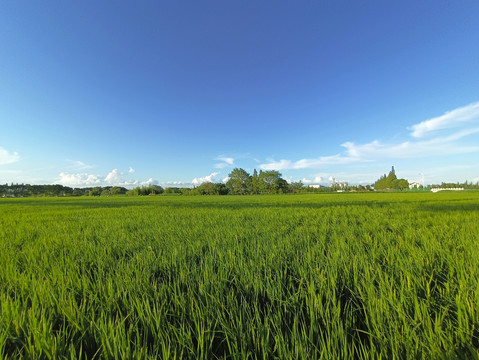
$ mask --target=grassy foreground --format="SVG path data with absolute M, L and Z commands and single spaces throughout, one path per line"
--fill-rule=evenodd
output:
M 479 358 L 479 192 L 429 194 L 345 194 L 278 196 L 181 197 L 0 199 L 0 358 L 95 358 L 232 359 L 263 358 L 343 359 L 372 358 L 394 359 Z

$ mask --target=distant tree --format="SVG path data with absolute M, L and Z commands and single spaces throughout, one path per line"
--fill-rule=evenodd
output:
M 215 184 L 211 182 L 204 182 L 199 186 L 195 189 L 202 195 L 212 195 L 216 194 L 216 191 Z
M 397 187 L 402 190 L 409 188 L 409 184 L 408 180 L 404 179 L 398 179 L 397 182 Z
M 195 190 L 197 189 L 185 188 L 180 188 L 180 191 L 181 195 L 191 195 L 200 194 Z
M 289 186 L 288 182 L 284 179 L 282 178 L 278 178 L 274 186 L 274 191 L 279 194 L 288 193 L 289 191 Z
M 272 170 L 270 171 L 264 171 L 260 170 L 259 177 L 259 188 L 261 193 L 276 193 L 274 186 L 276 182 L 276 181 L 280 176 L 281 174 L 277 171 Z
M 250 194 L 252 190 L 252 182 L 251 177 L 248 172 L 241 168 L 235 168 L 229 175 L 229 179 L 226 184 L 231 194 L 239 194 L 241 195 L 246 194 Z
M 136 196 L 140 195 L 140 187 L 137 187 L 127 191 L 126 194 L 128 196 Z
M 384 175 L 374 183 L 374 187 L 376 190 L 393 189 L 404 189 L 408 187 L 409 185 L 408 181 L 404 179 L 398 179 L 395 172 L 394 166 L 393 165 L 392 169 L 387 176 L 385 175 Z
M 298 182 L 293 182 L 290 184 L 289 185 L 289 192 L 294 193 L 299 193 L 303 191 L 304 189 L 304 184 L 300 181 L 296 181 Z
M 181 192 L 180 188 L 176 187 L 168 187 L 164 189 L 164 194 L 181 194 Z
M 288 192 L 288 185 L 287 181 L 281 178 L 281 173 L 275 170 L 267 171 L 263 171 L 261 170 L 259 174 L 259 188 L 261 193 L 275 194 L 280 193 L 284 193 Z
M 127 195 L 153 195 L 162 194 L 164 190 L 161 186 L 155 185 L 149 185 L 147 186 L 137 187 L 127 192 Z
M 148 187 L 149 193 L 150 194 L 155 194 L 153 195 L 161 194 L 165 191 L 164 190 L 161 186 L 157 185 L 151 185 Z
M 221 183 L 216 183 L 215 186 L 215 193 L 219 195 L 227 195 L 228 193 L 228 189 L 225 184 Z
M 125 194 L 127 191 L 127 189 L 123 187 L 114 186 L 116 187 L 112 187 L 109 192 L 111 196 L 112 195 L 118 195 Z
M 252 194 L 259 194 L 260 192 L 260 190 L 259 177 L 256 169 L 255 168 L 253 173 L 252 180 Z
M 83 190 L 79 188 L 75 188 L 72 193 L 72 196 L 80 196 L 84 195 L 84 191 Z
M 89 196 L 99 196 L 101 195 L 101 191 L 102 191 L 101 187 L 95 187 L 91 189 L 89 193 Z

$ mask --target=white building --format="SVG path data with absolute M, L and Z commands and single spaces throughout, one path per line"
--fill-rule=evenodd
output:
M 348 186 L 348 182 L 344 181 L 337 181 L 335 178 L 331 177 L 330 176 L 331 185 L 329 186 L 341 189 L 346 189 Z
M 411 189 L 415 188 L 419 188 L 423 185 L 422 184 L 415 182 L 410 182 L 409 184 L 409 188 Z

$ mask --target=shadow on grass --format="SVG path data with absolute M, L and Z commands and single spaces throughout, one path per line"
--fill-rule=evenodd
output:
M 288 196 L 277 197 L 273 196 L 251 196 L 247 197 L 239 196 L 231 196 L 165 197 L 161 196 L 149 197 L 139 197 L 129 198 L 125 197 L 67 198 L 12 198 L 0 199 L 0 207 L 4 206 L 61 207 L 76 207 L 90 209 L 140 207 L 149 208 L 153 207 L 158 208 L 164 207 L 169 208 L 234 210 L 251 209 L 313 209 L 347 207 L 360 207 L 372 209 L 382 209 L 387 208 L 398 209 L 402 207 L 407 211 L 416 210 L 438 212 L 471 211 L 479 211 L 479 202 L 474 202 L 469 199 L 449 199 L 441 201 L 402 200 L 397 201 L 370 199 L 372 200 L 361 200 L 348 197 L 333 199 L 322 199 L 321 197 L 304 199 Z
M 453 212 L 457 211 L 461 212 L 466 211 L 475 211 L 479 212 L 479 203 L 469 203 L 447 202 L 441 202 L 439 203 L 434 203 L 418 204 L 418 209 L 423 210 L 434 212 Z
M 0 199 L 0 207 L 4 206 L 19 207 L 79 207 L 88 209 L 109 208 L 118 208 L 136 206 L 148 206 L 152 204 L 150 203 L 142 201 L 128 201 L 124 199 L 97 199 L 83 198 L 79 199 L 73 198 L 9 198 L 7 199 Z

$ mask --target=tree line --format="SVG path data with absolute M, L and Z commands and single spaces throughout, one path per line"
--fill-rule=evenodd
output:
M 235 168 L 229 175 L 229 180 L 225 183 L 221 183 L 205 182 L 198 186 L 191 188 L 168 187 L 164 188 L 157 185 L 139 186 L 129 190 L 124 187 L 115 186 L 75 188 L 57 184 L 51 185 L 8 184 L 0 185 L 0 197 L 77 196 L 103 196 L 124 195 L 131 196 L 154 195 L 222 195 L 273 194 L 328 191 L 327 187 L 313 188 L 305 187 L 302 182 L 289 183 L 283 178 L 280 172 L 276 171 L 258 171 L 255 169 L 252 175 L 242 168 Z
M 455 183 L 451 183 L 443 182 L 440 184 L 433 184 L 429 186 L 432 188 L 444 188 L 442 189 L 455 188 L 474 189 L 479 189 L 479 183 L 477 182 L 475 183 L 466 181 L 463 183 L 458 183 L 460 182 Z
M 334 183 L 329 186 L 321 186 L 313 187 L 304 185 L 301 181 L 289 183 L 283 178 L 281 173 L 275 170 L 267 171 L 260 170 L 259 173 L 255 168 L 252 175 L 242 168 L 236 168 L 231 171 L 226 183 L 205 182 L 198 186 L 191 188 L 169 187 L 164 188 L 158 185 L 139 186 L 132 189 L 118 186 L 103 186 L 79 188 L 74 188 L 58 184 L 50 185 L 8 184 L 0 185 L 0 197 L 33 197 L 50 196 L 54 197 L 65 196 L 112 196 L 121 195 L 130 196 L 161 195 L 232 195 L 310 193 L 333 192 L 338 190 L 355 191 L 392 190 L 404 190 L 409 188 L 409 182 L 405 179 L 398 179 L 395 172 L 394 166 L 388 175 L 384 174 L 374 184 L 365 186 L 360 185 L 356 186 L 339 187 Z M 479 183 L 466 182 L 464 183 L 443 183 L 439 185 L 432 185 L 432 187 L 462 187 L 466 189 L 479 189 Z
M 129 190 L 123 187 L 114 186 L 96 187 L 74 188 L 57 184 L 40 185 L 20 184 L 15 184 L 0 184 L 0 197 L 33 197 L 50 196 L 54 197 L 69 196 L 87 196 L 116 195 L 125 194 Z

